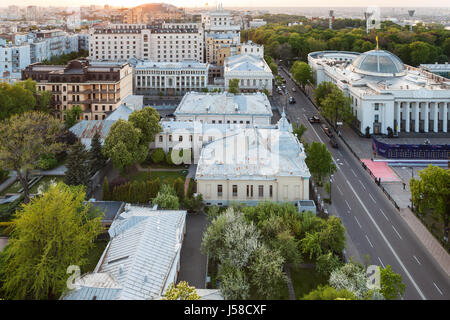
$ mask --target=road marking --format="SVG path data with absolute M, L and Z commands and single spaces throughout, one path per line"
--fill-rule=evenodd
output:
M 362 182 L 360 181 L 362 180 L 358 180 L 361 184 L 364 189 L 366 190 L 366 188 Z
M 324 143 L 323 141 L 317 133 L 315 129 L 311 124 L 310 122 L 309 124 L 309 120 L 306 115 L 307 114 L 303 114 L 303 115 L 305 118 L 307 122 L 312 129 L 313 131 L 321 142 Z
M 392 227 L 397 234 L 402 241 L 402 238 L 398 232 L 392 224 Z
M 383 268 L 385 268 L 385 266 L 379 256 L 378 259 L 380 262 Z
M 380 210 L 381 212 L 388 221 L 389 221 L 389 220 L 381 208 Z
M 443 295 L 442 291 L 441 291 L 437 285 L 433 282 L 434 285 L 441 295 Z
M 344 199 L 345 202 L 350 210 L 351 210 L 351 208 L 348 203 L 346 199 Z
M 370 241 L 367 235 L 365 236 L 371 247 L 374 248 L 374 247 Z
M 362 228 L 362 227 L 357 218 L 356 217 L 355 215 L 354 217 L 355 219 L 360 228 Z
M 423 300 L 426 300 L 426 298 L 404 265 L 389 242 L 372 216 L 362 201 L 349 182 L 347 181 L 348 184 L 363 208 L 366 212 L 370 219 L 373 223 L 387 245 L 402 268 L 413 285 L 418 292 L 420 296 Z
M 421 265 L 420 261 L 418 260 L 416 256 L 413 255 L 414 259 L 416 260 L 419 265 Z
M 341 195 L 343 195 L 343 194 L 339 186 L 339 185 L 336 184 L 336 186 L 338 189 Z
M 352 172 L 355 176 L 356 178 L 357 176 L 353 169 L 351 169 Z
M 375 204 L 376 202 L 375 200 L 370 193 L 369 194 L 370 198 L 372 199 Z

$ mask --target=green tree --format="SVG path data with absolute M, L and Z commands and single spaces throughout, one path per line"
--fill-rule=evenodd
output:
M 228 92 L 235 94 L 238 94 L 239 92 L 239 79 L 233 79 L 229 80 L 229 87 Z
M 141 134 L 142 134 L 140 129 L 136 128 L 129 122 L 122 120 L 118 120 L 113 124 L 107 137 L 105 140 L 102 152 L 107 157 L 111 158 L 114 167 L 123 173 L 129 167 L 134 164 L 143 162 L 146 158 L 148 150 L 148 145 L 144 145 L 140 144 Z
M 6 299 L 58 299 L 66 287 L 66 282 L 69 276 L 66 271 L 69 265 L 84 266 L 87 262 L 86 255 L 93 245 L 93 241 L 102 230 L 101 219 L 97 211 L 91 210 L 89 206 L 84 204 L 85 200 L 85 190 L 81 187 L 71 187 L 60 183 L 55 186 L 51 186 L 41 197 L 36 197 L 28 204 L 23 206 L 22 210 L 17 211 L 13 221 L 14 229 L 7 247 L 0 254 L 6 263 L 0 270 L 0 278 L 4 279 L 1 289 L 2 297 Z
M 36 104 L 36 100 L 32 91 L 28 89 L 29 85 L 26 81 L 22 82 L 18 82 L 14 84 L 0 83 L 0 120 L 6 119 L 15 114 L 21 114 L 28 111 L 32 111 Z
M 305 86 L 309 84 L 313 84 L 314 82 L 313 73 L 311 68 L 307 63 L 300 61 L 295 61 L 290 71 L 294 78 L 301 87 L 303 91 L 305 90 Z
M 301 141 L 301 139 L 304 133 L 306 132 L 307 128 L 307 127 L 302 124 L 299 125 L 301 126 L 296 126 L 298 125 L 294 122 L 293 134 L 297 137 L 298 141 Z
M 141 110 L 135 111 L 129 116 L 128 121 L 136 128 L 140 129 L 141 133 L 140 140 L 140 144 L 149 147 L 149 144 L 154 141 L 155 135 L 161 131 L 161 127 L 159 123 L 160 117 L 158 113 L 154 108 L 150 107 L 146 107 Z
M 353 119 L 353 112 L 351 106 L 351 101 L 349 97 L 344 94 L 341 90 L 335 88 L 321 102 L 321 106 L 320 110 L 323 116 L 332 121 L 333 125 L 336 127 L 338 120 L 348 125 Z
M 105 201 L 111 200 L 111 196 L 110 192 L 109 183 L 107 176 L 104 177 L 103 185 L 102 196 L 102 200 Z
M 53 110 L 51 104 L 52 93 L 49 91 L 43 91 L 38 94 L 35 94 L 36 102 L 35 108 L 33 108 L 37 111 L 40 111 L 46 113 L 51 113 Z
M 322 179 L 326 176 L 333 173 L 337 169 L 333 161 L 331 154 L 323 143 L 317 142 L 313 142 L 306 148 L 306 154 L 307 156 L 305 161 L 311 173 L 317 182 L 321 183 Z
M 430 48 L 430 45 L 422 41 L 415 41 L 409 45 L 411 59 L 411 63 L 415 66 L 419 66 L 421 64 L 432 62 L 430 60 L 431 51 Z
M 48 115 L 40 112 L 29 112 L 22 114 L 13 116 L 0 122 L 0 154 L 0 167 L 11 169 L 16 171 L 23 190 L 25 204 L 29 201 L 29 190 L 28 183 L 30 175 L 30 171 L 37 168 L 39 158 L 44 154 L 52 153 L 63 150 L 64 143 L 55 142 L 63 130 L 62 122 Z
M 93 175 L 99 170 L 105 166 L 107 159 L 102 152 L 102 145 L 100 139 L 100 135 L 98 131 L 97 130 L 91 141 L 91 147 L 89 151 L 89 155 L 90 171 L 91 175 Z
M 174 182 L 174 189 L 179 200 L 183 200 L 185 196 L 184 190 L 185 180 L 184 180 L 180 177 L 178 177 Z
M 435 218 L 443 224 L 444 233 L 443 236 L 448 238 L 450 217 L 450 207 L 449 203 L 450 195 L 450 170 L 441 168 L 437 166 L 429 165 L 428 167 L 418 172 L 420 179 L 411 179 L 410 184 L 412 199 L 414 206 L 419 213 L 423 215 L 430 215 Z
M 184 281 L 180 281 L 175 287 L 174 283 L 171 283 L 169 287 L 165 292 L 163 295 L 163 300 L 199 300 L 200 298 L 194 286 L 189 286 L 188 282 Z
M 405 290 L 406 286 L 402 283 L 402 279 L 401 275 L 393 272 L 391 267 L 392 266 L 388 265 L 384 268 L 380 268 L 380 283 L 381 287 L 380 291 L 384 297 L 384 298 L 389 300 L 392 299 L 396 299 L 400 298 L 403 294 Z
M 358 300 L 353 293 L 345 289 L 338 290 L 328 285 L 319 285 L 318 287 L 307 294 L 301 300 Z
M 322 274 L 329 276 L 333 270 L 334 270 L 342 266 L 338 256 L 337 256 L 330 251 L 329 251 L 325 254 L 321 254 L 323 255 L 318 256 L 316 263 L 316 270 Z
M 65 117 L 65 124 L 67 128 L 70 128 L 76 124 L 79 120 L 81 116 L 83 111 L 79 105 L 75 105 L 71 108 L 63 112 Z
M 235 266 L 232 266 L 225 263 L 225 264 L 220 265 L 219 269 L 218 278 L 220 281 L 220 290 L 225 300 L 245 300 L 249 298 L 250 294 L 250 285 L 247 277 L 244 271 Z
M 161 189 L 153 200 L 153 204 L 157 204 L 160 209 L 173 210 L 178 210 L 179 208 L 179 200 L 174 189 L 170 186 L 165 184 L 161 187 Z
M 333 90 L 333 89 L 337 88 L 335 84 L 331 82 L 323 81 L 314 89 L 313 93 L 315 102 L 319 108 L 322 106 L 322 102 Z
M 163 149 L 161 148 L 157 148 L 152 151 L 151 156 L 150 156 L 152 161 L 157 164 L 157 163 L 161 163 L 165 158 L 165 154 Z
M 86 187 L 88 186 L 90 180 L 90 176 L 89 155 L 84 145 L 79 141 L 70 147 L 68 154 L 66 166 L 67 170 L 66 170 L 64 178 L 64 182 L 68 185 L 82 185 Z

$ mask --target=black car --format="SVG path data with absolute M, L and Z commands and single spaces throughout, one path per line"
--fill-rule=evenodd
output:
M 309 122 L 312 123 L 319 123 L 321 122 L 319 117 L 317 116 L 313 116 L 309 118 Z
M 289 97 L 289 103 L 291 104 L 295 104 L 296 103 L 296 99 L 295 101 L 294 97 L 290 96 L 292 97 Z
M 334 148 L 338 148 L 338 143 L 335 137 L 333 136 L 332 135 L 329 141 L 332 147 Z

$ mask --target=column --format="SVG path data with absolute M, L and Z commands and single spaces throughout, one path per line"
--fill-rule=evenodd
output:
M 410 132 L 410 107 L 411 103 L 409 102 L 405 102 L 405 132 Z
M 446 103 L 443 103 L 443 132 L 447 132 L 448 115 L 448 103 L 444 102 Z
M 436 134 L 438 131 L 438 127 L 439 115 L 438 110 L 439 112 L 439 106 L 437 102 L 434 102 L 433 115 L 433 120 L 434 118 L 433 125 L 433 130 Z
M 431 109 L 430 106 L 431 102 L 427 103 L 428 102 L 424 103 L 424 112 L 423 110 L 424 116 L 424 132 L 428 132 L 429 128 L 429 110 Z
M 419 117 L 420 109 L 419 109 L 421 104 L 420 102 L 416 102 L 415 105 L 415 125 L 414 132 L 419 132 Z
M 398 127 L 394 128 L 394 132 L 400 132 L 401 128 L 401 109 L 402 103 L 400 102 L 395 104 L 397 104 L 396 114 L 396 118 L 397 126 Z

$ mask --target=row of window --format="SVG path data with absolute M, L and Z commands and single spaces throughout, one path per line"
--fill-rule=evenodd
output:
M 254 185 L 246 185 L 246 194 L 247 198 L 253 198 L 254 196 Z M 258 185 L 258 197 L 262 198 L 263 196 L 264 198 L 264 185 Z M 232 196 L 237 198 L 238 194 L 238 185 L 232 185 Z M 220 185 L 217 185 L 217 195 L 218 197 L 222 197 L 223 193 L 223 185 L 218 184 Z M 269 184 L 269 197 L 272 198 L 273 196 L 273 186 Z

